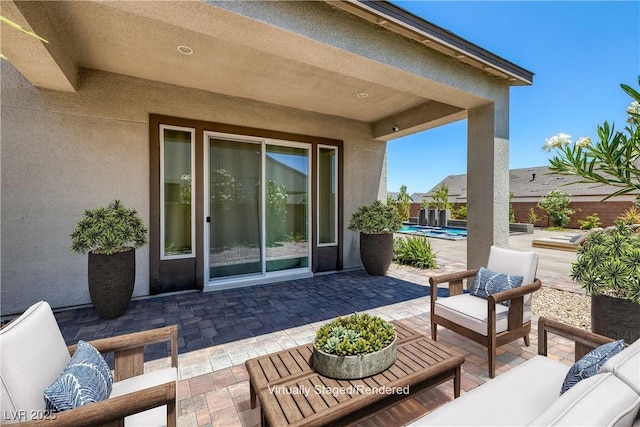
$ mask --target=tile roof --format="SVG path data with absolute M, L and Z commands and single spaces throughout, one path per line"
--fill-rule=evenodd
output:
M 548 166 L 533 167 L 510 170 L 510 190 L 515 198 L 534 197 L 543 197 L 552 190 L 558 189 L 573 196 L 589 196 L 604 197 L 616 191 L 618 188 L 608 185 L 596 183 L 579 183 L 580 177 L 559 175 L 551 173 Z M 448 176 L 426 193 L 414 193 L 411 198 L 418 201 L 422 198 L 432 196 L 440 185 L 446 184 L 449 190 L 450 197 L 466 199 L 467 189 L 467 174 Z M 640 191 L 635 190 L 629 194 L 638 195 Z

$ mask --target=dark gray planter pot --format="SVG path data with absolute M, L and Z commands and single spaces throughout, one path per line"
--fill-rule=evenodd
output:
M 110 255 L 89 253 L 88 272 L 89 289 L 91 300 L 99 316 L 104 319 L 117 318 L 125 313 L 132 296 L 135 282 L 135 249 Z
M 347 356 L 340 356 L 326 353 L 314 347 L 312 356 L 313 366 L 316 371 L 324 376 L 335 379 L 359 379 L 378 374 L 391 366 L 395 361 L 397 354 L 397 337 L 393 342 L 386 347 L 376 352 L 363 355 Z
M 360 233 L 360 250 L 361 260 L 365 269 L 369 275 L 376 276 L 381 276 L 385 275 L 390 265 L 393 258 L 393 234 L 368 234 Z
M 600 295 L 597 296 L 591 295 L 591 327 L 593 332 L 615 339 L 624 339 L 626 343 L 633 343 L 640 338 L 640 305 L 627 300 L 623 299 Z

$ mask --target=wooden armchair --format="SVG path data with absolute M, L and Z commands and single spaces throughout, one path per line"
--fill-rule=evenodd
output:
M 0 423 L 22 422 L 31 425 L 62 426 L 100 425 L 123 426 L 139 425 L 143 426 L 176 425 L 177 337 L 177 325 L 98 340 L 89 342 L 102 353 L 114 353 L 114 382 L 110 396 L 105 400 L 65 411 L 51 414 L 46 412 L 43 392 L 46 387 L 53 383 L 66 366 L 77 345 L 67 347 L 65 343 L 49 304 L 41 301 L 30 308 L 0 331 L 0 378 L 1 382 Z M 172 367 L 144 374 L 144 346 L 162 342 L 170 342 Z
M 487 300 L 463 292 L 463 283 L 466 278 L 467 288 L 471 288 L 471 282 L 479 270 L 476 269 L 430 277 L 431 293 L 431 334 L 433 340 L 437 340 L 437 327 L 440 325 L 480 344 L 486 347 L 488 352 L 488 365 L 490 378 L 495 378 L 496 348 L 522 337 L 526 345 L 530 346 L 529 335 L 531 328 L 531 294 L 541 287 L 541 281 L 535 277 L 539 256 L 534 252 L 523 252 L 492 246 L 486 268 L 497 272 L 524 276 L 522 286 L 490 295 Z M 437 285 L 448 282 L 450 297 L 437 299 Z M 500 303 L 504 301 L 511 301 L 508 307 Z

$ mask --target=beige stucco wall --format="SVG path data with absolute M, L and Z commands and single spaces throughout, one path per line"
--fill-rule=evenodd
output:
M 345 140 L 345 180 L 345 224 L 358 205 L 375 200 L 386 186 L 384 180 L 385 144 L 372 139 L 370 126 L 365 123 L 291 109 L 109 73 L 89 71 L 83 73 L 79 90 L 76 94 L 36 89 L 6 61 L 2 61 L 1 88 L 1 254 L 1 314 L 5 315 L 19 312 L 38 300 L 48 300 L 55 308 L 90 303 L 86 278 L 87 256 L 69 253 L 69 235 L 84 209 L 103 205 L 115 198 L 138 210 L 148 224 L 149 214 L 149 114 L 153 113 Z M 148 295 L 148 249 L 137 251 L 137 274 L 134 296 Z M 344 268 L 360 265 L 356 233 L 345 231 Z

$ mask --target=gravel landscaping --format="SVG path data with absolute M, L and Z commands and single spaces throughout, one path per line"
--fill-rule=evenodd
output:
M 590 330 L 590 319 L 591 301 L 590 296 L 554 289 L 543 286 L 540 290 L 534 293 L 532 301 L 532 310 L 533 314 L 553 319 L 571 325 L 588 330 Z

